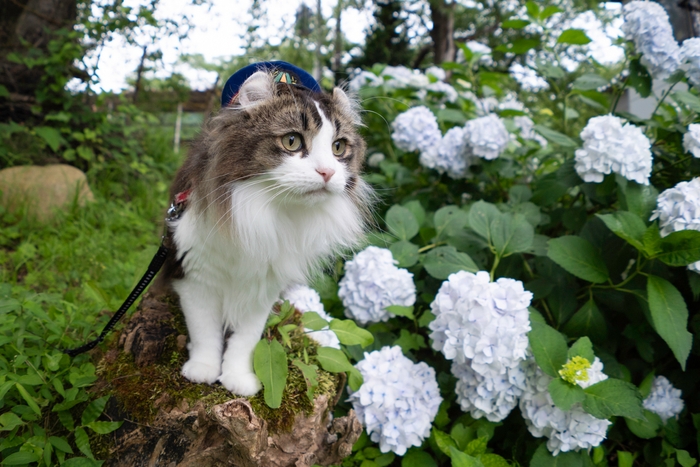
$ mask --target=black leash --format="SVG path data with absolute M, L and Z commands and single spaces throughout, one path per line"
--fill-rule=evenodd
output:
M 106 335 L 112 330 L 117 323 L 124 315 L 153 279 L 162 267 L 170 250 L 161 243 L 160 247 L 151 261 L 146 272 L 124 302 L 104 328 L 98 338 L 80 347 L 73 349 L 66 349 L 62 352 L 72 357 L 88 351 L 92 349 L 105 339 Z

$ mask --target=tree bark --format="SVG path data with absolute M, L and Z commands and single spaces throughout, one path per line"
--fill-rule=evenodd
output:
M 431 18 L 433 25 L 430 33 L 433 43 L 433 60 L 436 65 L 447 61 L 454 61 L 456 56 L 456 50 L 454 40 L 454 11 L 455 3 L 444 0 L 432 0 L 429 2 L 431 13 Z
M 155 365 L 162 365 L 173 348 L 184 354 L 186 345 L 186 336 L 178 333 L 183 330 L 176 318 L 180 311 L 170 298 L 147 295 L 118 338 L 118 348 L 110 350 L 97 366 L 103 369 L 97 385 L 98 392 L 112 394 L 106 413 L 108 418 L 127 421 L 112 435 L 108 452 L 102 451 L 109 460 L 104 465 L 108 467 L 134 467 L 160 465 L 172 467 L 293 467 L 338 464 L 351 453 L 351 448 L 363 430 L 353 410 L 345 416 L 332 420 L 331 413 L 341 393 L 337 390 L 335 397 L 324 394 L 316 396 L 311 410 L 297 413 L 288 430 L 272 431 L 270 423 L 255 413 L 250 399 L 232 397 L 228 400 L 211 405 L 205 395 L 194 401 L 177 396 L 177 391 L 168 389 L 151 394 L 145 389 L 150 372 Z M 128 403 L 116 388 L 130 378 L 135 382 L 133 391 L 139 391 L 138 397 L 149 402 L 157 411 L 152 420 L 138 419 L 135 413 L 130 413 Z M 179 377 L 179 365 L 175 364 L 171 372 L 179 389 L 196 386 Z M 124 361 L 124 353 L 133 356 L 134 367 L 119 366 L 118 361 Z M 121 368 L 123 375 L 107 374 L 106 368 Z M 344 386 L 345 378 L 340 378 L 339 384 Z

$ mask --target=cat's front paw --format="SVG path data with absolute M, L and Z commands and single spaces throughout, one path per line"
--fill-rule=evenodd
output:
M 221 373 L 221 367 L 197 361 L 189 360 L 183 365 L 181 372 L 182 376 L 183 376 L 190 381 L 196 383 L 205 383 L 212 384 L 218 379 Z
M 250 396 L 254 395 L 262 389 L 262 385 L 260 381 L 254 373 L 224 372 L 218 379 L 225 388 L 235 394 L 242 396 Z

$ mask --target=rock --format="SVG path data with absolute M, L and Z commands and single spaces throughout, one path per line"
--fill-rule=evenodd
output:
M 53 218 L 56 209 L 67 209 L 75 199 L 81 205 L 88 201 L 93 201 L 94 197 L 88 185 L 85 174 L 77 168 L 63 164 L 56 164 L 44 166 L 20 166 L 7 168 L 0 171 L 0 202 L 7 210 L 16 211 L 23 208 L 27 208 L 27 215 L 42 221 L 47 221 Z

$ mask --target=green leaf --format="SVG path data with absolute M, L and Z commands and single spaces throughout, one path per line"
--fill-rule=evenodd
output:
M 419 224 L 412 212 L 408 209 L 399 205 L 394 205 L 386 212 L 386 224 L 389 231 L 401 240 L 409 240 L 417 234 L 419 230 Z
M 318 349 L 317 359 L 322 368 L 327 371 L 334 373 L 338 373 L 350 371 L 354 368 L 343 352 L 337 349 L 328 347 L 322 347 Z
M 478 459 L 458 450 L 455 446 L 450 446 L 450 453 L 449 455 L 452 461 L 452 467 L 483 467 L 483 464 Z
M 278 327 L 277 329 L 280 335 L 285 346 L 291 347 L 291 338 L 289 333 L 298 327 L 296 324 L 289 324 L 283 325 Z
M 658 244 L 660 250 L 654 257 L 671 266 L 685 266 L 700 260 L 700 231 L 690 230 L 683 230 L 671 233 L 667 236 L 662 238 Z
M 442 241 L 449 236 L 453 236 L 461 232 L 466 227 L 468 220 L 468 213 L 456 206 L 445 206 L 437 211 L 434 216 L 434 227 L 436 231 L 436 242 Z
M 11 412 L 6 412 L 0 416 L 0 425 L 2 425 L 2 428 L 0 428 L 0 431 L 12 431 L 15 427 L 20 426 L 26 423 L 20 419 L 17 415 Z
M 549 393 L 555 405 L 559 408 L 564 411 L 570 410 L 573 404 L 582 402 L 585 399 L 586 395 L 583 389 L 579 386 L 570 384 L 557 377 L 551 381 L 548 387 Z
M 401 316 L 406 317 L 410 319 L 414 319 L 414 313 L 413 315 L 414 306 L 408 306 L 392 305 L 385 308 L 388 312 L 396 316 Z
M 571 347 L 568 352 L 567 356 L 569 360 L 576 356 L 580 356 L 586 359 L 591 363 L 594 361 L 595 357 L 592 346 L 591 340 L 586 336 L 585 336 L 578 339 Z
M 553 456 L 546 447 L 546 443 L 542 443 L 537 449 L 530 462 L 529 467 L 583 467 L 583 462 L 579 453 L 569 452 L 560 452 L 557 456 Z
M 281 404 L 282 398 L 288 375 L 287 356 L 282 346 L 277 340 L 267 341 L 267 339 L 263 339 L 255 346 L 254 357 L 254 369 L 256 374 L 262 383 L 264 390 L 264 399 L 266 404 L 271 408 L 279 408 Z
M 496 50 L 505 52 L 509 52 L 517 55 L 519 54 L 523 54 L 534 48 L 538 47 L 541 43 L 541 39 L 538 37 L 536 38 L 524 38 L 518 39 L 512 42 L 512 44 L 502 44 L 497 47 L 496 46 Z
M 661 252 L 661 245 L 660 247 L 661 240 L 659 228 L 658 223 L 654 222 L 653 224 L 649 226 L 645 232 L 643 237 L 644 251 L 648 257 L 653 257 L 657 254 Z
M 582 181 L 575 170 L 573 160 L 565 163 L 556 171 L 540 178 L 535 184 L 532 201 L 542 206 L 550 205 L 558 201 L 569 189 L 582 183 Z
M 35 127 L 34 129 L 35 133 L 43 139 L 52 150 L 52 151 L 57 152 L 61 145 L 64 141 L 60 133 L 57 129 L 50 127 L 45 127 Z
M 659 430 L 663 423 L 660 417 L 656 414 L 645 409 L 643 412 L 644 416 L 644 420 L 636 420 L 628 418 L 624 418 L 626 423 L 631 432 L 640 438 L 645 439 L 651 439 L 657 436 Z
M 594 301 L 591 299 L 582 306 L 571 318 L 562 329 L 564 333 L 571 337 L 591 336 L 598 342 L 605 341 L 607 334 L 607 328 L 604 317 L 597 307 Z
M 544 20 L 555 14 L 563 11 L 563 10 L 556 6 L 551 5 L 553 6 L 548 6 L 544 9 L 540 15 L 540 20 Z
M 96 461 L 96 460 L 83 457 L 75 457 L 65 461 L 65 462 L 61 463 L 61 467 L 100 467 L 104 461 Z
M 493 220 L 490 226 L 491 237 L 493 245 L 499 257 L 503 257 L 515 253 L 526 251 L 532 246 L 534 238 L 534 228 L 522 214 L 513 215 L 504 213 Z
M 57 449 L 65 453 L 72 454 L 73 451 L 66 439 L 62 437 L 51 436 L 49 439 L 50 444 L 54 446 Z
M 298 359 L 296 359 L 291 362 L 295 366 L 301 371 L 306 383 L 307 387 L 307 396 L 313 405 L 315 391 L 318 386 L 318 381 L 317 377 L 318 373 L 318 367 L 315 365 L 310 365 L 306 364 Z
M 607 268 L 599 251 L 591 244 L 586 240 L 577 236 L 564 236 L 552 239 L 548 242 L 549 248 L 548 253 L 548 257 L 571 274 L 593 283 L 602 283 L 607 281 L 609 277 Z
M 607 85 L 610 81 L 597 74 L 593 73 L 587 73 L 577 78 L 572 84 L 573 89 L 582 90 L 594 90 Z
M 557 40 L 557 43 L 579 45 L 583 45 L 587 44 L 591 42 L 591 40 L 582 29 L 572 29 L 564 30 Z
M 697 113 L 700 113 L 700 98 L 688 91 L 681 90 L 677 90 L 672 93 L 674 100 L 687 106 L 688 108 Z
M 75 443 L 79 450 L 89 458 L 94 459 L 91 449 L 88 435 L 82 427 L 77 427 L 74 433 L 75 439 Z
M 303 313 L 301 317 L 301 322 L 303 327 L 312 331 L 316 331 L 321 330 L 329 326 L 329 322 L 322 318 L 317 312 L 308 311 Z
M 401 467 L 437 467 L 437 464 L 433 457 L 425 451 L 411 450 L 402 458 L 401 463 Z
M 619 451 L 619 449 L 616 453 L 618 458 L 618 467 L 633 467 L 634 461 L 634 457 L 632 453 L 625 451 Z
M 425 257 L 423 265 L 428 273 L 434 278 L 443 280 L 448 278 L 449 275 L 459 271 L 478 272 L 479 268 L 467 254 L 459 252 L 452 246 L 442 246 L 430 250 Z
M 332 319 L 330 323 L 330 328 L 336 335 L 341 343 L 345 345 L 360 345 L 364 348 L 373 343 L 374 339 L 373 335 L 368 331 L 357 326 L 355 322 L 351 320 Z
M 358 391 L 363 383 L 363 378 L 361 373 L 354 367 L 350 370 L 348 370 L 348 384 L 353 391 Z
M 2 460 L 2 465 L 21 465 L 26 466 L 33 462 L 37 462 L 40 458 L 34 452 L 22 451 L 18 451 L 6 457 Z
M 597 418 L 603 419 L 607 419 L 613 416 L 621 416 L 643 421 L 644 416 L 641 396 L 637 388 L 633 385 L 622 380 L 609 378 L 584 389 L 586 396 L 582 404 L 585 411 Z
M 401 329 L 399 338 L 394 341 L 393 345 L 397 345 L 401 347 L 403 353 L 422 349 L 427 347 L 425 339 L 422 335 L 413 333 L 405 329 Z
M 468 223 L 472 230 L 488 241 L 490 241 L 490 226 L 494 220 L 500 217 L 501 213 L 495 205 L 482 201 L 478 201 L 471 206 L 468 216 Z
M 471 456 L 479 456 L 485 453 L 487 449 L 488 436 L 481 436 L 480 437 L 469 442 L 464 452 Z
M 87 425 L 87 426 L 95 432 L 99 434 L 107 434 L 112 432 L 118 429 L 122 425 L 123 421 L 94 421 Z
M 396 242 L 389 246 L 389 250 L 391 251 L 393 257 L 398 263 L 398 267 L 403 268 L 407 268 L 416 264 L 419 258 L 419 247 L 411 242 L 404 240 Z
M 516 29 L 521 29 L 531 24 L 531 22 L 526 20 L 518 19 L 508 19 L 510 20 L 503 21 L 501 25 L 502 28 L 507 29 L 505 28 Z
M 90 403 L 85 409 L 82 414 L 81 421 L 81 425 L 87 425 L 96 420 L 102 413 L 104 409 L 109 398 L 109 396 L 104 396 Z
M 426 214 L 425 210 L 421 204 L 419 200 L 413 200 L 403 204 L 404 207 L 410 210 L 413 214 L 418 223 L 422 226 L 426 219 Z
M 504 458 L 496 454 L 484 454 L 479 457 L 479 459 L 485 467 L 510 467 L 510 463 Z
M 438 122 L 455 123 L 459 125 L 463 125 L 467 120 L 465 115 L 462 111 L 455 109 L 446 108 L 437 110 L 436 117 Z
M 612 214 L 597 214 L 597 217 L 601 219 L 610 230 L 618 236 L 639 250 L 644 251 L 643 237 L 647 227 L 641 219 L 636 215 L 627 211 L 619 211 Z
M 6 87 L 4 85 L 0 85 L 0 98 L 10 97 L 9 96 L 10 94 Z
M 683 467 L 694 467 L 698 461 L 691 457 L 688 451 L 680 449 L 676 449 L 676 457 L 679 464 Z
M 526 9 L 528 16 L 529 16 L 534 19 L 539 19 L 540 12 L 540 8 L 537 2 L 532 1 L 528 1 L 526 4 Z
M 28 406 L 38 415 L 41 415 L 41 410 L 37 403 L 24 387 L 21 383 L 15 383 L 15 386 L 22 397 L 26 401 Z
M 644 221 L 648 220 L 652 212 L 656 206 L 658 195 L 658 190 L 652 185 L 642 185 L 625 179 L 624 177 L 616 176 L 616 180 L 619 188 L 618 192 L 621 206 L 628 211 L 640 217 Z
M 456 449 L 456 443 L 448 434 L 441 431 L 435 428 L 432 428 L 431 435 L 440 451 L 449 456 L 451 452 L 450 448 L 455 447 Z
M 62 410 L 57 413 L 58 418 L 64 427 L 70 431 L 74 431 L 74 421 L 72 416 L 69 410 Z
M 557 331 L 553 328 L 545 324 L 537 322 L 531 322 L 532 330 L 527 334 L 535 360 L 544 373 L 555 378 L 559 377 L 558 372 L 566 362 L 568 349 L 565 338 Z
M 685 372 L 686 362 L 692 347 L 693 335 L 687 331 L 688 311 L 684 299 L 678 290 L 669 282 L 659 277 L 650 275 L 647 282 L 647 293 L 652 321 L 654 328 L 671 349 L 682 368 Z
M 575 148 L 579 146 L 577 142 L 568 136 L 557 131 L 542 125 L 537 124 L 533 126 L 534 130 L 540 134 L 548 140 L 553 143 L 566 148 Z

